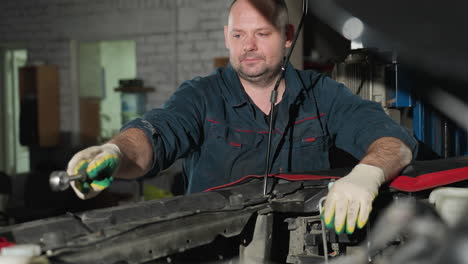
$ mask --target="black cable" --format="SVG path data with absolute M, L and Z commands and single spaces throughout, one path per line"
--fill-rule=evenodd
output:
M 290 59 L 292 53 L 296 44 L 297 40 L 303 24 L 304 19 L 307 13 L 308 5 L 308 0 L 303 0 L 303 11 L 299 25 L 294 37 L 291 47 L 289 50 L 281 68 L 281 71 L 279 76 L 272 91 L 270 99 L 271 107 L 269 118 L 269 128 L 267 149 L 265 166 L 264 185 L 264 189 L 263 191 L 264 195 L 267 195 L 267 189 L 268 177 L 270 170 L 270 159 L 271 151 L 272 135 L 274 128 L 274 124 L 276 117 L 275 112 L 276 108 L 275 104 L 277 99 L 278 93 L 278 88 L 281 81 L 284 77 L 285 71 Z

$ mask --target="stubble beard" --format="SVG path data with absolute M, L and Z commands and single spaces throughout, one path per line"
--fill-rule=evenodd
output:
M 248 73 L 244 68 L 244 67 L 240 61 L 238 65 L 232 64 L 234 68 L 238 74 L 240 78 L 253 84 L 259 87 L 269 87 L 275 82 L 278 77 L 281 70 L 281 61 L 275 65 L 269 67 L 267 66 L 257 72 L 252 73 Z

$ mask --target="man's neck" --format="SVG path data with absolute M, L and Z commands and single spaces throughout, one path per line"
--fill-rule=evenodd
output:
M 276 82 L 263 86 L 259 86 L 245 80 L 241 79 L 241 82 L 243 86 L 245 91 L 257 107 L 264 113 L 268 115 L 270 111 L 271 107 L 270 97 L 273 90 Z M 277 99 L 275 105 L 279 103 L 282 99 L 285 89 L 285 82 L 283 78 L 280 83 L 278 90 L 278 94 Z

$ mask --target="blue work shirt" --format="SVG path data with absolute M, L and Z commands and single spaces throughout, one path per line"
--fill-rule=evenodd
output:
M 219 68 L 211 75 L 184 82 L 162 107 L 149 111 L 142 117 L 128 123 L 123 129 L 138 128 L 144 131 L 152 145 L 154 156 L 152 169 L 149 174 L 154 175 L 166 168 L 179 158 L 185 158 L 184 167 L 187 193 L 199 192 L 208 188 L 232 182 L 244 176 L 254 174 L 262 175 L 265 171 L 265 166 L 269 126 L 264 114 L 248 97 L 233 67 L 229 65 L 225 68 Z M 282 99 L 278 106 L 275 128 L 272 134 L 272 149 L 270 163 L 272 173 L 300 172 L 329 169 L 329 150 L 332 144 L 348 152 L 358 159 L 363 157 L 371 143 L 381 137 L 395 137 L 400 139 L 414 151 L 417 145 L 416 141 L 407 131 L 392 120 L 377 103 L 361 99 L 343 85 L 322 74 L 312 71 L 302 71 L 294 69 L 292 65 L 288 65 L 285 74 L 286 88 Z

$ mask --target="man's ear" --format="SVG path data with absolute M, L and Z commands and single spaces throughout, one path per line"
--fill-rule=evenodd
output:
M 225 45 L 227 49 L 230 49 L 228 38 L 229 38 L 228 33 L 228 27 L 226 24 L 224 27 L 224 33 Z
M 285 27 L 286 40 L 285 44 L 285 48 L 290 48 L 292 44 L 294 36 L 294 25 L 292 24 L 287 24 Z

